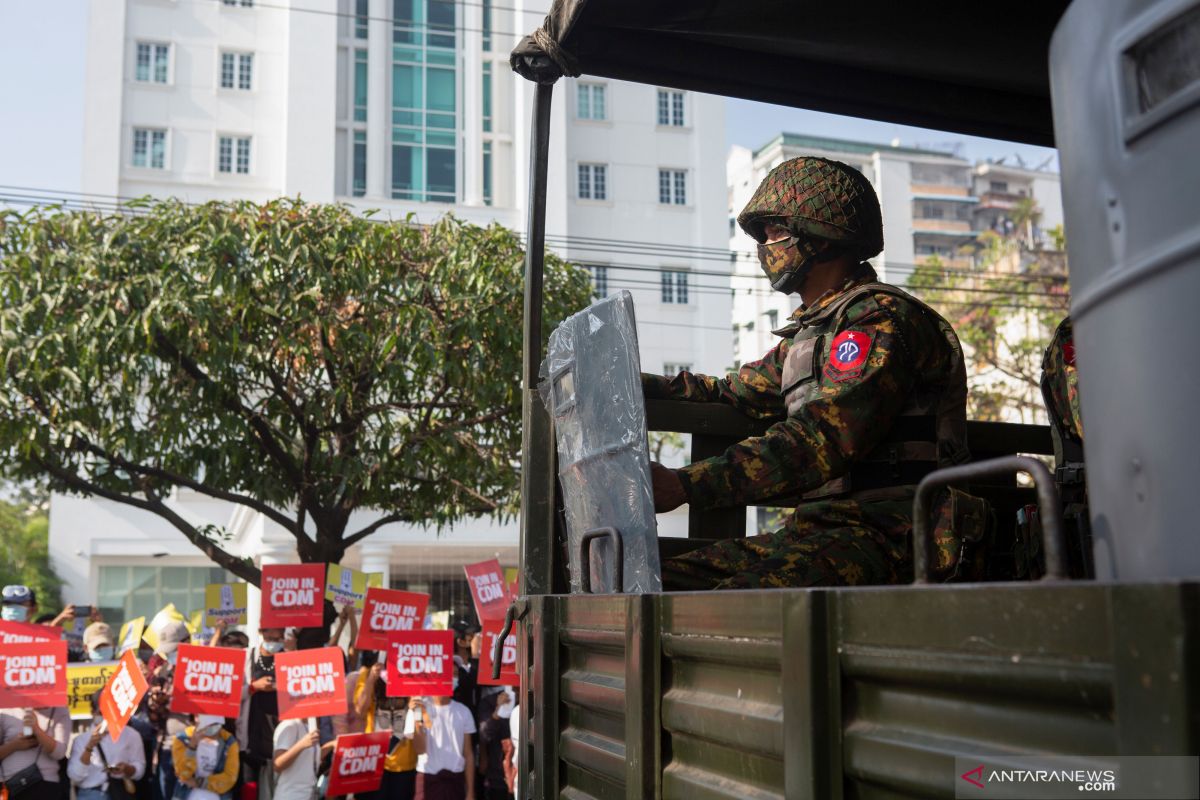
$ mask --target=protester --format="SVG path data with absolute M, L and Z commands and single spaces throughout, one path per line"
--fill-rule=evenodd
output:
M 319 766 L 322 756 L 327 752 L 332 752 L 334 745 L 333 740 L 321 746 L 317 722 L 314 718 L 302 719 L 296 718 L 280 722 L 274 732 L 274 752 L 272 761 L 275 777 L 273 800 L 313 800 Z
M 1 595 L 0 617 L 5 621 L 28 623 L 33 621 L 37 616 L 38 607 L 34 590 L 25 585 L 16 584 L 4 586 Z
M 103 622 L 93 622 L 85 630 L 83 636 L 83 645 L 87 660 L 94 662 L 112 660 L 115 656 L 115 646 L 113 634 L 110 626 Z
M 416 768 L 418 757 L 423 751 L 423 742 L 419 747 L 412 734 L 406 732 L 409 697 L 387 697 L 384 665 L 378 661 L 378 652 L 368 650 L 362 654 L 365 662 L 371 662 L 359 672 L 351 702 L 357 716 L 364 723 L 361 732 L 391 731 L 381 787 L 375 792 L 356 794 L 356 800 L 413 800 L 416 788 Z
M 167 800 L 175 796 L 177 779 L 172 752 L 174 738 L 187 729 L 189 724 L 189 716 L 171 711 L 170 704 L 173 688 L 174 665 L 177 659 L 178 645 L 190 641 L 190 631 L 182 620 L 172 618 L 164 611 L 157 614 L 149 626 L 157 637 L 157 645 L 147 663 L 147 680 L 149 687 L 146 697 L 146 717 L 154 727 L 160 745 L 157 759 L 156 782 L 160 799 Z
M 416 800 L 475 800 L 474 781 L 466 778 L 475 774 L 473 743 L 476 726 L 471 711 L 461 703 L 449 697 L 435 697 L 430 703 L 414 698 L 411 702 L 405 728 L 405 736 L 412 736 L 418 749 L 423 751 L 417 760 Z M 456 689 L 459 681 L 456 667 L 453 681 Z
M 474 720 L 478 712 L 479 696 L 479 689 L 477 680 L 482 640 L 479 626 L 461 618 L 450 627 L 455 633 L 455 651 L 454 660 L 458 668 L 459 679 L 454 692 L 454 699 L 469 709 Z
M 245 732 L 239 727 L 239 739 L 245 741 L 246 781 L 257 783 L 258 800 L 270 800 L 273 779 L 274 735 L 278 719 L 278 704 L 275 681 L 275 655 L 284 649 L 284 630 L 280 628 L 262 628 L 260 632 L 261 642 L 249 655 L 248 682 L 248 698 L 243 716 Z
M 239 750 L 235 738 L 223 729 L 224 718 L 216 715 L 197 715 L 195 724 L 171 738 L 171 759 L 177 780 L 174 795 L 175 800 L 230 800 L 240 767 Z
M 0 779 L 9 789 L 10 796 L 15 796 L 12 786 L 28 785 L 20 794 L 20 800 L 60 800 L 62 788 L 59 763 L 66 755 L 69 735 L 69 716 L 66 707 L 32 709 L 10 708 L 0 709 Z
M 503 689 L 495 696 L 494 711 L 479 725 L 479 771 L 483 776 L 484 800 L 511 800 L 514 786 L 515 770 L 513 763 L 513 747 L 510 726 L 510 721 L 516 697 L 509 690 Z
M 141 780 L 146 770 L 146 755 L 141 737 L 133 727 L 125 726 L 115 744 L 107 733 L 106 724 L 100 712 L 99 702 L 100 692 L 92 697 L 93 720 L 91 725 L 76 735 L 71 745 L 67 769 L 67 774 L 75 790 L 77 800 L 126 800 L 136 794 L 135 782 Z

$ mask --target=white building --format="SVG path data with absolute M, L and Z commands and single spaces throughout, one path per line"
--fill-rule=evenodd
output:
M 320 202 L 345 202 L 402 220 L 409 213 L 426 222 L 450 210 L 462 219 L 524 229 L 533 86 L 510 72 L 507 57 L 518 36 L 541 24 L 548 0 L 456 4 L 450 0 L 227 0 L 216 1 L 110 0 L 92 11 L 88 34 L 83 191 L 102 197 L 173 196 L 191 202 L 240 198 L 264 200 L 286 194 Z M 732 363 L 724 177 L 717 168 L 723 148 L 723 102 L 718 98 L 613 81 L 584 79 L 559 82 L 553 108 L 547 225 L 547 243 L 568 259 L 591 266 L 599 293 L 630 289 L 637 304 L 643 370 L 720 370 Z M 105 501 L 56 496 L 52 502 L 50 543 L 54 565 L 65 580 L 64 601 L 125 605 L 115 617 L 148 613 L 172 599 L 182 611 L 198 607 L 202 585 L 220 574 L 193 546 L 156 516 Z M 432 591 L 437 607 L 466 607 L 461 564 L 497 555 L 508 565 L 516 564 L 516 525 L 467 522 L 443 533 L 400 525 L 387 526 L 351 552 L 345 563 L 385 574 L 391 584 Z M 184 517 L 228 528 L 231 550 L 261 563 L 295 560 L 293 539 L 261 517 L 182 491 L 173 502 Z M 683 533 L 686 521 L 678 514 L 662 519 L 663 533 Z
M 1022 196 L 1034 199 L 1041 221 L 1031 232 L 1031 239 L 1041 241 L 1044 231 L 1062 223 L 1062 206 L 1058 174 L 990 163 L 975 164 L 944 152 L 884 144 L 782 133 L 755 151 L 734 146 L 727 157 L 729 247 L 735 254 L 733 321 L 737 364 L 757 360 L 778 340 L 770 333 L 800 305 L 799 295 L 786 296 L 771 290 L 759 267 L 752 240 L 736 225 L 735 218 L 768 172 L 783 161 L 802 155 L 826 157 L 847 163 L 865 173 L 880 198 L 884 232 L 884 249 L 872 262 L 881 280 L 903 286 L 916 265 L 936 254 L 947 268 L 967 268 L 973 264 L 969 250 L 981 231 L 1004 224 Z

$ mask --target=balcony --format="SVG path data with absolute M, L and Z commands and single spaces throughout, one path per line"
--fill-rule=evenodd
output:
M 916 183 L 910 183 L 910 190 L 913 195 L 927 195 L 961 197 L 965 198 L 970 196 L 970 189 L 969 185 Z
M 966 236 L 976 235 L 969 220 L 937 218 L 913 218 L 913 232 L 917 234 L 923 233 L 942 234 L 960 234 Z
M 978 209 L 988 209 L 1004 211 L 1013 211 L 1022 200 L 1029 199 L 1029 196 L 1010 192 L 987 191 L 980 195 Z

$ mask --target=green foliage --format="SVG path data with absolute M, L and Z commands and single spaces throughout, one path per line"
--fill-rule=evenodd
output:
M 514 512 L 518 479 L 523 251 L 515 234 L 496 225 L 484 229 L 447 216 L 431 227 L 370 221 L 342 207 L 278 200 L 267 204 L 140 202 L 139 214 L 125 216 L 43 209 L 0 212 L 0 359 L 6 379 L 0 394 L 0 441 L 10 480 L 49 479 L 51 489 L 106 497 L 163 515 L 221 566 L 254 581 L 258 571 L 221 550 L 221 532 L 195 529 L 162 502 L 172 487 L 185 487 L 258 510 L 293 533 L 303 561 L 338 561 L 346 548 L 388 522 L 409 521 L 445 525 L 470 514 Z M 547 253 L 545 329 L 587 304 L 591 289 L 588 275 Z M 381 520 L 352 534 L 346 529 L 352 511 L 366 508 L 380 511 Z
M 974 269 L 949 268 L 939 257 L 930 257 L 911 274 L 907 287 L 944 315 L 952 323 L 966 351 L 969 389 L 968 414 L 973 419 L 1010 422 L 1014 415 L 1029 422 L 1045 418 L 1040 391 L 1041 358 L 1057 324 L 1069 313 L 1069 296 L 1065 255 L 1061 250 L 1027 250 L 1020 244 L 1023 229 L 1037 219 L 1031 202 L 1013 212 L 1018 234 L 1010 239 L 989 231 L 979 237 Z M 1056 244 L 1063 241 L 1061 226 L 1052 235 Z
M 23 584 L 32 587 L 37 594 L 39 606 L 43 611 L 52 612 L 57 611 L 60 604 L 60 591 L 62 582 L 55 573 L 50 563 L 48 543 L 48 519 L 44 511 L 22 504 L 0 503 L 0 585 Z

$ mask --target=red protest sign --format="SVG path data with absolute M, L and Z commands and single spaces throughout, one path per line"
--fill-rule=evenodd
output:
M 245 653 L 239 649 L 180 644 L 174 674 L 171 710 L 178 713 L 207 714 L 236 718 L 240 711 L 241 692 L 244 679 Z
M 475 609 L 481 624 L 484 620 L 504 617 L 510 601 L 504 575 L 497 559 L 466 565 L 464 569 L 471 591 Z
M 275 656 L 276 682 L 280 720 L 326 716 L 346 713 L 347 707 L 344 670 L 344 657 L 341 649 L 336 646 L 312 650 L 304 650 L 280 653 Z
M 0 654 L 0 707 L 17 708 L 66 707 L 67 703 L 66 678 L 67 642 L 61 641 L 39 641 L 7 645 Z
M 317 627 L 323 624 L 326 564 L 300 564 L 296 565 L 267 565 L 262 568 L 262 601 L 259 626 L 269 628 L 290 627 Z
M 62 636 L 62 630 L 47 625 L 16 622 L 0 620 L 0 643 L 5 645 L 27 643 L 42 641 L 60 641 Z
M 124 653 L 101 694 L 100 705 L 102 715 L 107 723 L 107 729 L 112 740 L 116 743 L 149 687 L 132 650 Z
M 430 597 L 428 594 L 370 587 L 367 592 L 359 632 L 355 646 L 360 650 L 382 650 L 388 647 L 388 635 L 397 631 L 421 630 Z
M 454 631 L 414 630 L 394 633 L 388 636 L 386 652 L 387 660 L 387 696 L 452 696 Z
M 329 781 L 326 791 L 327 798 L 357 793 L 365 793 L 377 791 L 381 784 L 385 758 L 387 754 L 391 735 L 389 731 L 371 733 L 342 735 L 337 738 L 331 764 Z
M 517 638 L 515 628 L 505 640 L 502 650 L 501 670 L 499 679 L 492 679 L 495 644 L 503 628 L 503 620 L 482 620 L 482 644 L 477 681 L 479 685 L 502 686 L 520 686 L 517 668 Z

